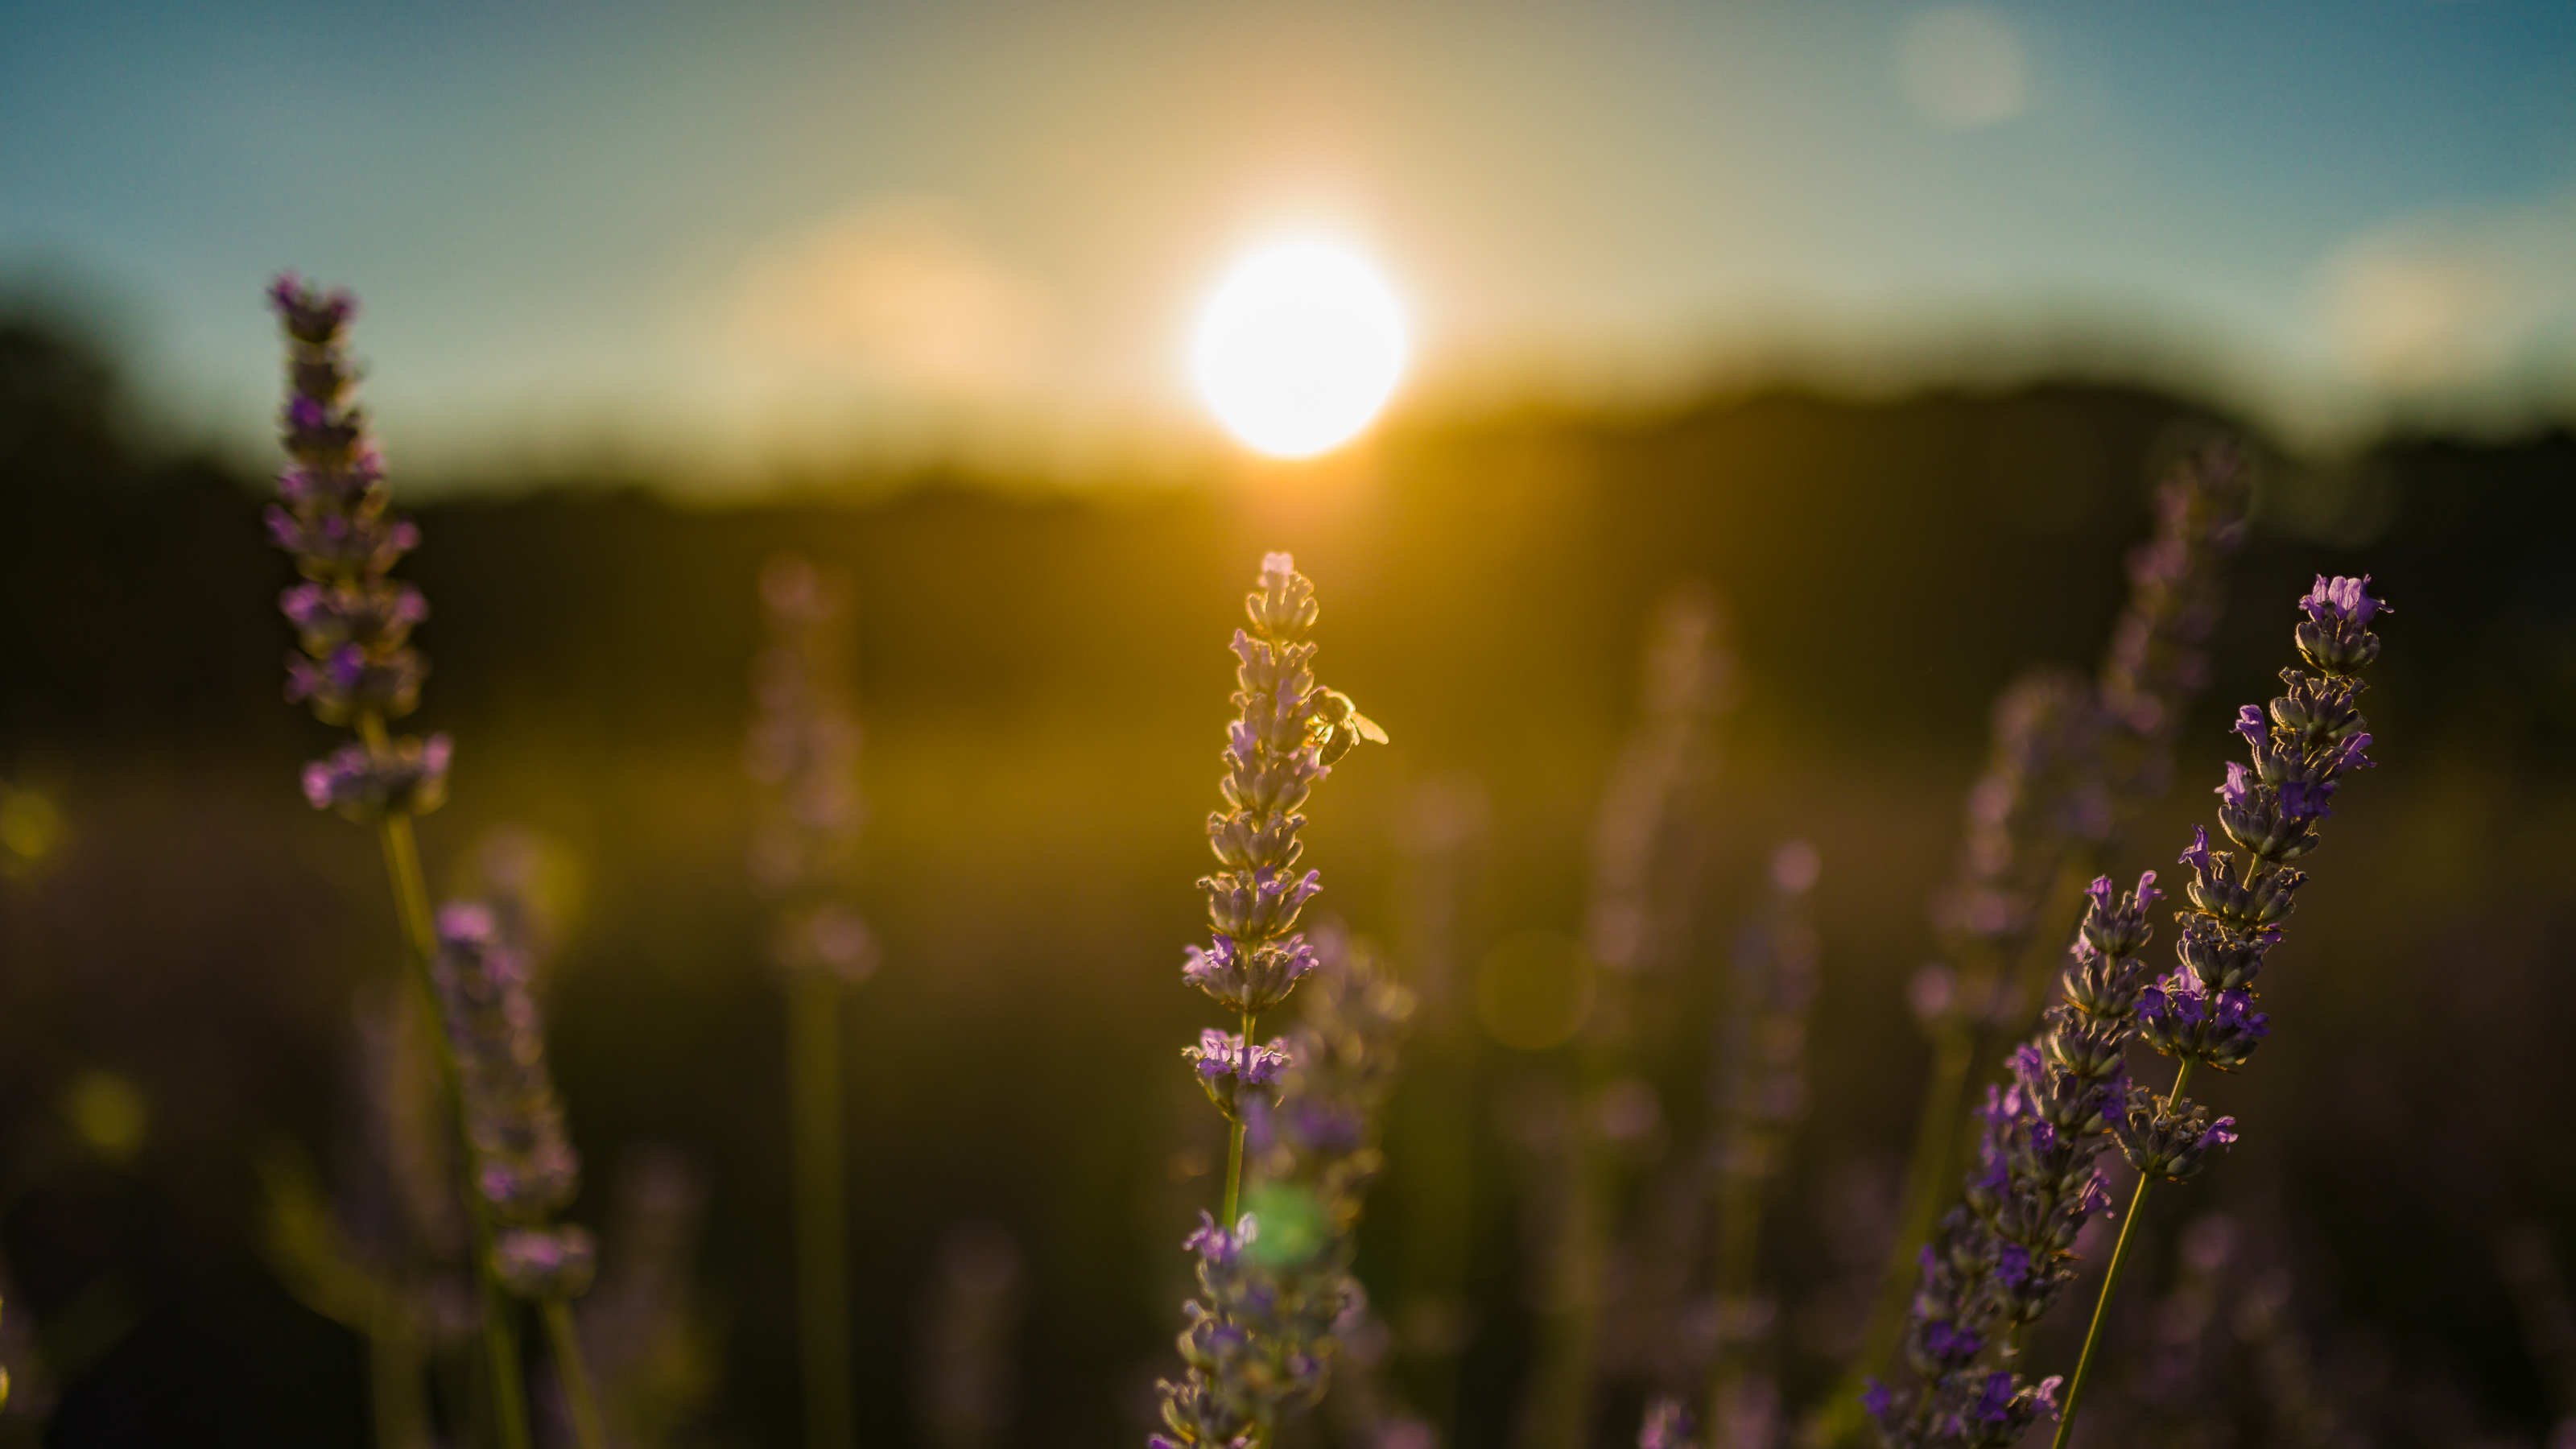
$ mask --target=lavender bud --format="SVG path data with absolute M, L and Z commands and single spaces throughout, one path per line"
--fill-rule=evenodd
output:
M 2249 986 L 2260 972 L 2265 952 L 2282 937 L 2278 928 L 2248 930 L 2197 912 L 2180 914 L 2181 935 L 2176 952 L 2207 990 L 2217 991 Z
M 2063 990 L 2068 1003 L 2089 1016 L 2108 1021 L 2123 1020 L 2133 1011 L 2145 972 L 2134 957 L 2112 957 L 2101 954 L 2089 941 L 2079 939 L 2074 948 L 2074 962 L 2064 975 Z
M 2162 898 L 2162 893 L 2154 888 L 2155 872 L 2143 872 L 2136 889 L 2114 902 L 2114 887 L 2107 876 L 2099 877 L 2086 892 L 2091 902 L 2081 927 L 2083 939 L 2102 955 L 2110 957 L 2135 956 L 2153 936 L 2146 914 L 2148 907 Z
M 2221 798 L 2219 821 L 2227 836 L 2259 860 L 2278 863 L 2305 855 L 2321 843 L 2310 822 L 2331 813 L 2324 804 L 2335 782 L 2312 783 L 2293 779 L 2277 787 L 2262 782 L 2248 766 L 2230 761 L 2226 781 L 2214 790 Z
M 2126 1156 L 2143 1175 L 2181 1181 L 2197 1174 L 2210 1147 L 2230 1146 L 2238 1137 L 2232 1116 L 2210 1121 L 2206 1107 L 2184 1100 L 2179 1103 L 2160 1097 L 2143 1087 L 2130 1088 L 2123 1111 L 2115 1116 L 2111 1126 Z
M 517 1297 L 534 1300 L 567 1299 L 581 1295 L 591 1285 L 597 1266 L 596 1244 L 591 1234 L 581 1226 L 569 1224 L 547 1229 L 511 1228 L 499 1234 L 492 1251 L 494 1271 L 505 1289 Z
M 2307 877 L 2302 872 L 2281 868 L 2248 880 L 2237 875 L 2232 853 L 2210 850 L 2205 827 L 2194 826 L 2194 843 L 2178 859 L 2193 868 L 2195 878 L 2186 885 L 2186 893 L 2195 907 L 2230 924 L 2250 928 L 2268 927 L 2287 917 L 2294 907 L 2294 893 Z M 2248 860 L 2249 875 L 2257 862 Z

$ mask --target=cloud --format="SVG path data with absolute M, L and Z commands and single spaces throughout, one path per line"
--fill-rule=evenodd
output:
M 961 400 L 993 400 L 1019 395 L 1036 382 L 1048 349 L 1051 309 L 1043 289 L 974 240 L 956 208 L 932 198 L 893 198 L 876 200 L 762 246 L 747 259 L 733 285 L 725 325 L 726 341 L 738 360 L 762 368 L 846 378 L 902 394 Z
M 1928 119 L 1944 127 L 1967 129 L 1995 124 L 2021 113 L 2027 102 L 2027 78 L 2024 52 L 2017 33 L 2002 16 L 1981 6 L 1945 6 L 1922 11 L 1905 25 L 1898 44 L 1898 76 L 1907 95 Z
M 2364 232 L 2336 251 L 2320 268 L 2320 303 L 2341 362 L 2357 377 L 2392 395 L 2461 394 L 2480 390 L 2515 395 L 2576 371 L 2576 214 L 2576 195 L 2513 208 L 2412 217 Z

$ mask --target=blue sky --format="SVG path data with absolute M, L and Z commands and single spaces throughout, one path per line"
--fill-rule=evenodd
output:
M 374 401 L 397 461 L 455 474 L 613 452 L 635 467 L 713 478 L 858 451 L 979 447 L 1091 463 L 1200 432 L 1180 365 L 1189 313 L 1232 255 L 1274 234 L 1327 232 L 1372 251 L 1409 301 L 1421 341 L 1415 404 L 1531 389 L 1619 398 L 1781 368 L 1880 385 L 1926 376 L 2007 376 L 2066 360 L 2131 369 L 2242 402 L 2294 436 L 2331 446 L 2399 417 L 2494 427 L 2576 408 L 2576 5 L 2503 3 L 1930 5 L 1338 0 L 1257 4 L 1011 0 L 836 5 L 0 5 L 0 278 L 45 291 L 72 279 L 115 300 L 148 403 L 182 431 L 256 448 L 276 359 L 256 291 L 280 264 L 359 288 Z

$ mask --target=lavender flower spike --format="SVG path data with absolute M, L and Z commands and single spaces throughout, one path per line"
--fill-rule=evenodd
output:
M 2131 1032 L 2147 973 L 2138 958 L 2151 937 L 2146 911 L 2160 896 L 2151 872 L 2126 894 L 2099 878 L 2087 892 L 2088 908 L 2061 978 L 2061 996 L 2036 1038 L 2012 1052 L 2010 1085 L 1988 1089 L 1978 1164 L 1968 1179 L 1965 1204 L 1946 1215 L 1926 1249 L 1903 1345 L 1915 1381 L 1901 1388 L 1874 1383 L 1861 1399 L 1891 1448 L 2012 1445 L 2055 1404 L 2056 1379 L 2031 1384 L 1989 1356 L 1990 1348 L 2045 1315 L 2076 1275 L 2072 1246 L 2084 1223 L 2110 1206 L 2095 1164 L 2109 1144 L 2102 1129 L 2126 1079 L 2121 1047 Z
M 541 1016 L 530 990 L 529 960 L 500 933 L 493 912 L 478 903 L 450 903 L 438 913 L 439 954 L 432 967 L 447 1030 L 458 1060 L 477 1189 L 494 1215 L 504 1222 L 530 1228 L 541 1224 L 578 1194 L 579 1161 L 566 1136 L 562 1110 L 547 1073 Z
M 1313 967 L 1313 954 L 1295 930 L 1303 908 L 1320 888 L 1320 872 L 1294 870 L 1304 847 L 1295 835 L 1306 821 L 1297 812 L 1337 757 L 1364 738 L 1383 740 L 1383 733 L 1339 693 L 1319 686 L 1310 668 L 1316 646 L 1306 640 L 1319 614 L 1310 582 L 1296 572 L 1289 553 L 1265 555 L 1255 591 L 1246 598 L 1251 631 L 1237 629 L 1230 647 L 1238 658 L 1235 720 L 1228 725 L 1221 789 L 1227 808 L 1208 817 L 1207 834 L 1221 869 L 1201 879 L 1214 936 L 1209 948 L 1188 947 L 1184 978 L 1242 1017 L 1241 1042 L 1249 1042 L 1257 1015 L 1281 1002 Z M 1215 1099 L 1236 1129 L 1238 1156 L 1242 1118 L 1231 1093 Z M 1239 1188 L 1239 1166 L 1229 1169 L 1227 1213 L 1231 1218 Z
M 1304 907 L 1320 888 L 1320 872 L 1295 869 L 1302 852 L 1300 808 L 1335 761 L 1363 740 L 1385 741 L 1384 733 L 1343 695 L 1318 685 L 1310 668 L 1316 646 L 1307 638 L 1320 614 L 1312 590 L 1287 553 L 1270 553 L 1245 604 L 1251 630 L 1237 629 L 1230 646 L 1239 661 L 1220 786 L 1226 808 L 1208 816 L 1206 832 L 1221 869 L 1201 879 L 1214 940 L 1188 949 L 1182 976 L 1240 1017 L 1239 1032 L 1209 1031 L 1183 1055 L 1230 1126 L 1223 1218 L 1211 1218 L 1188 1244 L 1200 1254 L 1200 1295 L 1186 1306 L 1192 1322 L 1179 1341 L 1189 1371 L 1181 1382 L 1161 1385 L 1168 1436 L 1157 1445 L 1228 1446 L 1261 1432 L 1319 1392 L 1332 1343 L 1329 1330 L 1351 1301 L 1346 1273 L 1270 1272 L 1244 1255 L 1259 1223 L 1240 1211 L 1248 1125 L 1273 1107 L 1290 1054 L 1284 1043 L 1256 1046 L 1256 1017 L 1281 1002 L 1315 966 L 1316 954 L 1296 929 Z
M 757 788 L 758 817 L 750 860 L 752 882 L 773 907 L 769 953 L 787 989 L 801 1374 L 808 1443 L 818 1449 L 843 1449 L 853 1441 L 855 1412 L 849 1341 L 840 1046 L 848 991 L 871 975 L 879 960 L 875 939 L 852 899 L 850 876 L 865 810 L 858 783 L 859 728 L 851 678 L 851 585 L 845 577 L 790 553 L 767 562 L 758 580 L 770 636 L 750 671 L 754 706 L 745 749 L 745 768 Z
M 429 609 L 418 591 L 389 577 L 391 569 L 420 539 L 415 525 L 390 515 L 382 460 L 350 395 L 357 375 L 345 345 L 357 302 L 347 290 L 317 290 L 291 272 L 278 277 L 266 294 L 286 341 L 288 394 L 282 413 L 282 443 L 290 460 L 265 519 L 272 541 L 291 555 L 302 580 L 279 598 L 302 648 L 287 660 L 287 699 L 306 704 L 324 724 L 351 727 L 358 738 L 306 767 L 301 784 L 308 803 L 378 827 L 415 986 L 436 1006 L 439 964 L 452 954 L 434 924 L 410 818 L 442 803 L 452 750 L 446 736 L 393 738 L 385 725 L 415 709 L 428 664 L 408 640 Z M 493 1425 L 501 1449 L 525 1449 L 529 1442 L 515 1333 L 489 1199 L 495 1189 L 514 1201 L 546 1199 L 563 1164 L 541 1151 L 486 1154 L 475 1133 L 499 1120 L 467 1109 L 466 1067 L 453 1046 L 460 1024 L 451 1018 L 440 1038 L 439 1073 L 451 1124 L 461 1139 L 460 1165 L 481 1164 L 501 1174 L 469 1182 L 463 1195 L 473 1233 Z M 569 1390 L 582 1379 L 578 1356 L 559 1341 L 556 1358 Z M 535 1245 L 523 1242 L 508 1262 L 524 1269 Z M 541 1274 L 518 1281 L 569 1282 L 561 1275 Z M 585 1449 L 596 1449 L 597 1434 L 584 1434 Z
M 2318 846 L 2315 828 L 2345 773 L 2370 764 L 2363 752 L 2371 740 L 2356 701 L 2366 686 L 2355 672 L 2378 658 L 2380 642 L 2367 626 L 2386 606 L 2368 593 L 2366 577 L 2321 577 L 2298 605 L 2306 618 L 2295 627 L 2295 643 L 2315 676 L 2294 668 L 2281 671 L 2287 691 L 2263 709 L 2241 709 L 2235 728 L 2249 748 L 2250 765 L 2230 764 L 2219 788 L 2218 822 L 2233 849 L 2214 848 L 2204 826 L 2179 859 L 2191 869 L 2187 907 L 2177 911 L 2178 967 L 2137 997 L 2136 1034 L 2181 1065 L 2167 1094 L 2130 1084 L 2104 1113 L 2109 1131 L 2140 1175 L 2068 1395 L 2055 1444 L 2065 1446 L 2143 1199 L 2154 1181 L 2188 1179 L 2202 1168 L 2209 1150 L 2237 1141 L 2237 1125 L 2182 1096 L 2199 1064 L 2230 1072 L 2244 1065 L 2270 1031 L 2269 1017 L 2256 1010 L 2256 980 L 2307 876 L 2286 864 Z
M 288 699 L 306 703 L 325 724 L 354 725 L 366 739 L 306 768 L 304 786 L 310 802 L 363 821 L 433 809 L 442 799 L 450 750 L 445 739 L 386 741 L 380 725 L 414 710 L 428 663 L 407 641 L 429 610 L 418 590 L 388 578 L 389 569 L 419 540 L 416 526 L 387 514 L 388 491 L 364 413 L 349 400 L 356 372 L 345 351 L 346 330 L 356 311 L 355 299 L 344 290 L 317 291 L 289 272 L 268 293 L 287 337 L 290 393 L 282 416 L 282 441 L 292 463 L 279 477 L 280 501 L 266 512 L 269 532 L 307 581 L 282 594 L 280 607 L 297 630 L 303 653 L 288 658 Z

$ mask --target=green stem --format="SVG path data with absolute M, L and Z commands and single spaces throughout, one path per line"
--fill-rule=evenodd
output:
M 376 1449 L 423 1449 L 429 1443 L 424 1395 L 425 1381 L 418 1340 L 403 1296 L 407 1285 L 398 1280 L 390 1285 L 369 1329 L 371 1403 Z
M 492 1262 L 493 1232 L 487 1205 L 473 1182 L 475 1153 L 466 1127 L 458 1064 L 430 974 L 436 947 L 429 902 L 409 816 L 392 812 L 381 821 L 380 834 L 411 969 L 407 974 L 430 1034 L 442 1095 L 457 1141 L 458 1165 L 484 1315 L 483 1334 L 491 1378 L 494 1416 L 501 1449 L 529 1449 L 530 1441 L 510 1301 L 501 1291 Z M 360 720 L 360 733 L 372 751 L 382 752 L 387 745 L 382 723 L 368 716 Z
M 566 1399 L 578 1449 L 605 1449 L 606 1442 L 596 1401 L 569 1305 L 565 1299 L 557 1297 L 544 1300 L 541 1312 L 547 1330 L 559 1380 Z
M 847 1449 L 854 1441 L 854 1399 L 851 1385 L 840 1053 L 842 992 L 839 983 L 818 970 L 798 973 L 790 987 L 790 1033 L 799 1299 L 807 1441 L 811 1449 Z
M 2142 1172 L 2125 1215 L 2058 1424 L 2051 1449 L 2064 1449 L 2068 1442 L 2116 1286 L 2121 1276 L 2153 1177 Z M 2167 1098 L 2168 1105 L 2179 1100 L 2194 1064 L 2191 1058 L 2184 1058 Z
M 1231 1234 L 1239 1220 L 1246 1126 L 1239 1113 L 1230 1118 L 1228 1156 L 1222 1228 Z M 1241 1015 L 1243 1067 L 1247 1076 L 1253 1048 L 1256 1018 L 1252 1011 L 1246 1010 Z

